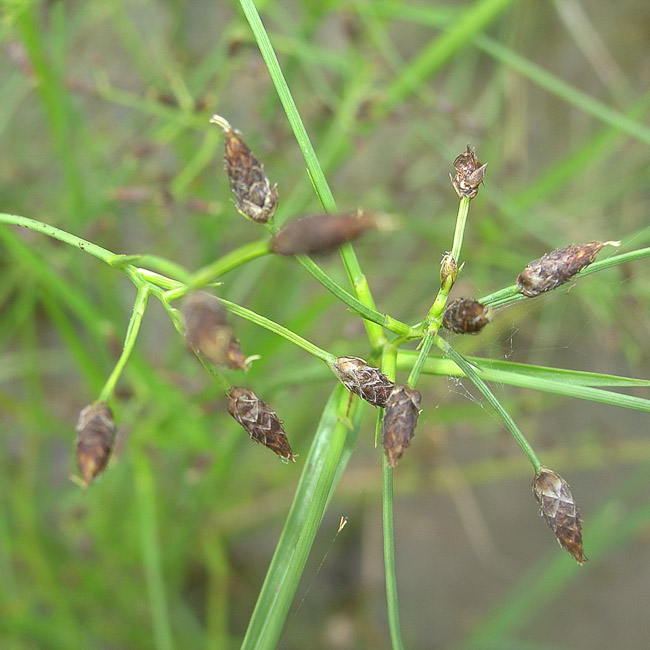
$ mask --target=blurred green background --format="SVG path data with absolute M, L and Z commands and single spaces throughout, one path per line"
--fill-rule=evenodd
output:
M 257 5 L 340 209 L 366 208 L 390 214 L 399 229 L 369 235 L 355 247 L 380 309 L 408 323 L 422 319 L 437 291 L 439 260 L 451 244 L 458 200 L 448 179 L 452 160 L 469 142 L 489 165 L 485 184 L 471 206 L 461 278 L 452 295 L 482 296 L 512 283 L 527 261 L 569 243 L 620 238 L 622 252 L 649 245 L 650 5 L 646 2 L 500 1 L 432 3 L 282 0 Z M 80 408 L 93 401 L 118 357 L 135 292 L 123 275 L 80 252 L 36 233 L 0 227 L 0 649 L 101 649 L 238 648 L 293 495 L 301 464 L 287 465 L 250 440 L 225 411 L 225 401 L 153 299 L 113 406 L 121 436 L 107 474 L 85 494 L 73 483 L 75 422 Z M 215 111 L 239 128 L 281 191 L 277 222 L 320 210 L 305 165 L 237 2 L 124 1 L 3 2 L 0 29 L 0 210 L 44 221 L 119 253 L 158 254 L 193 270 L 264 234 L 236 213 L 222 165 L 222 135 L 208 120 Z M 647 644 L 650 524 L 648 419 L 644 414 L 497 386 L 493 387 L 547 464 L 569 480 L 585 521 L 585 548 L 592 561 L 582 568 L 558 549 L 530 494 L 530 467 L 488 407 L 465 383 L 424 377 L 421 384 L 423 411 L 415 440 L 395 473 L 397 567 L 404 638 L 408 648 L 637 649 Z M 280 644 L 281 648 L 388 649 L 381 549 L 380 459 L 369 414 L 356 451 L 330 504 Z M 497 358 L 649 378 L 648 262 L 642 261 L 590 276 L 574 288 L 502 310 L 482 335 L 454 341 L 462 351 Z M 363 326 L 290 259 L 263 258 L 225 276 L 222 295 L 284 324 L 335 354 L 368 355 Z M 304 456 L 334 380 L 321 363 L 264 330 L 232 319 L 245 353 L 261 355 L 245 378 L 233 370 L 231 381 L 252 387 L 279 412 L 296 453 Z M 343 285 L 347 280 L 337 255 L 321 262 Z M 340 516 L 350 519 L 337 536 Z

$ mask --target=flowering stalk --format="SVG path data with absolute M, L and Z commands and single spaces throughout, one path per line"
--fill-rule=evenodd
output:
M 435 342 L 438 347 L 456 363 L 482 394 L 493 407 L 513 436 L 530 462 L 537 475 L 542 465 L 534 450 L 523 434 L 519 429 L 512 418 L 500 403 L 496 397 L 483 381 L 473 366 L 467 361 L 463 355 L 458 352 L 446 341 L 439 336 L 435 336 Z
M 106 402 L 110 399 L 120 376 L 134 348 L 140 327 L 145 312 L 150 290 L 150 286 L 142 282 L 138 289 L 131 317 L 128 325 L 122 352 L 112 372 L 101 391 L 98 400 Z

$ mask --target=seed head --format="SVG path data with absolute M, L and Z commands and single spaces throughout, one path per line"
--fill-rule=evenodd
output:
M 384 407 L 389 396 L 395 385 L 377 368 L 371 366 L 362 359 L 353 357 L 338 357 L 334 365 L 334 370 L 342 383 L 349 391 L 357 395 L 374 406 Z
M 481 164 L 475 154 L 468 144 L 465 152 L 458 155 L 453 162 L 456 172 L 455 176 L 450 175 L 451 182 L 459 198 L 466 197 L 472 199 L 478 194 L 479 185 L 483 182 L 486 170 L 487 163 Z
M 557 249 L 544 255 L 540 258 L 529 263 L 518 277 L 516 283 L 522 294 L 528 297 L 533 297 L 554 289 L 567 282 L 580 271 L 594 261 L 599 251 L 606 245 L 620 245 L 620 242 L 602 242 L 594 241 L 579 245 L 571 245 L 561 249 Z
M 76 459 L 84 483 L 88 487 L 105 468 L 112 452 L 115 437 L 116 429 L 111 410 L 105 402 L 101 401 L 85 407 L 80 413 L 76 429 L 77 433 L 76 450 Z
M 276 413 L 251 390 L 244 387 L 232 387 L 228 395 L 228 410 L 231 415 L 247 432 L 253 440 L 267 447 L 283 459 L 295 462 L 295 458 L 281 422 Z
M 248 147 L 235 129 L 222 116 L 214 115 L 210 121 L 218 125 L 223 129 L 225 136 L 225 146 L 224 167 L 229 179 L 231 189 L 236 198 L 236 206 L 239 212 L 254 221 L 263 224 L 268 222 L 272 219 L 278 203 L 278 196 L 277 185 L 271 186 L 270 182 L 264 171 L 263 166 Z
M 540 505 L 540 513 L 554 532 L 560 546 L 567 550 L 576 560 L 580 564 L 588 561 L 583 548 L 581 524 L 578 510 L 568 484 L 565 480 L 556 473 L 546 467 L 542 467 L 539 473 L 534 479 L 532 485 L 533 494 Z
M 270 246 L 272 252 L 283 255 L 313 254 L 328 252 L 346 243 L 357 239 L 366 232 L 377 227 L 374 216 L 370 213 L 360 210 L 335 215 L 327 214 L 306 216 L 290 223 L 283 228 L 272 238 Z
M 247 370 L 248 366 L 238 341 L 234 336 L 232 329 L 226 323 L 226 314 L 225 310 L 216 297 L 204 292 L 194 292 L 188 296 L 183 305 L 182 312 L 185 325 L 185 335 L 187 344 L 212 363 L 223 365 L 233 369 Z
M 389 466 L 394 469 L 396 462 L 400 459 L 412 440 L 420 411 L 419 406 L 421 398 L 419 391 L 406 385 L 397 385 L 390 394 L 386 402 L 385 411 L 383 419 L 383 443 Z
M 463 334 L 480 332 L 489 322 L 489 309 L 475 299 L 463 297 L 452 301 L 446 308 L 443 314 L 443 326 L 453 332 Z

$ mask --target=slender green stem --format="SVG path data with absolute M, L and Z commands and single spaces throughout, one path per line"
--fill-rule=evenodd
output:
M 300 264 L 327 289 L 334 295 L 350 307 L 353 311 L 367 320 L 377 324 L 396 334 L 410 338 L 415 338 L 419 335 L 413 328 L 387 315 L 378 312 L 363 302 L 353 296 L 339 285 L 330 277 L 315 263 L 307 256 L 300 255 L 296 257 Z M 369 293 L 365 295 L 368 297 Z
M 418 381 L 423 367 L 429 355 L 435 334 L 427 332 L 424 337 L 420 345 L 419 352 L 415 362 L 410 372 L 407 382 L 410 386 L 414 387 Z
M 100 393 L 99 399 L 103 401 L 108 401 L 112 394 L 119 378 L 134 348 L 142 320 L 145 312 L 150 290 L 149 284 L 142 284 L 138 289 L 127 331 L 121 355 Z
M 486 306 L 499 306 L 520 300 L 525 298 L 520 292 L 517 285 L 512 285 L 492 293 L 480 298 L 479 302 Z
M 445 340 L 439 336 L 436 336 L 434 341 L 437 346 L 456 363 L 482 394 L 495 410 L 511 433 L 515 440 L 519 445 L 533 467 L 537 476 L 542 465 L 532 447 L 511 417 L 479 375 L 477 371 L 462 354 L 458 352 Z
M 451 252 L 452 256 L 458 265 L 460 266 L 460 256 L 464 235 L 471 198 L 465 196 L 460 199 L 453 242 Z
M 423 366 L 430 352 L 433 342 L 442 322 L 442 317 L 447 301 L 449 293 L 455 281 L 455 277 L 449 276 L 442 281 L 437 295 L 421 327 L 426 331 L 419 348 L 419 354 L 408 379 L 409 385 L 415 386 L 419 378 Z M 468 196 L 460 199 L 451 253 L 454 262 L 458 264 L 471 200 Z
M 171 301 L 182 297 L 188 293 L 209 284 L 226 273 L 252 260 L 263 256 L 269 254 L 268 243 L 268 239 L 264 238 L 244 245 L 236 249 L 193 273 L 185 286 L 170 290 L 167 295 L 167 299 Z
M 242 646 L 242 650 L 274 650 L 277 646 L 288 611 L 301 578 L 308 555 L 321 522 L 327 504 L 346 462 L 345 451 L 347 443 L 355 440 L 363 419 L 364 405 L 360 400 L 354 400 L 350 405 L 349 394 L 340 383 L 332 392 L 322 415 L 308 455 L 304 462 L 303 469 L 297 489 L 279 541 L 256 603 Z
M 0 213 L 0 223 L 6 223 L 26 228 L 49 236 L 53 238 L 78 248 L 83 251 L 88 253 L 109 264 L 116 255 L 110 251 L 55 227 L 33 219 L 12 214 Z
M 277 92 L 306 163 L 309 177 L 322 205 L 327 212 L 337 212 L 336 203 L 310 139 L 301 118 L 267 33 L 262 22 L 253 0 L 240 0 L 240 4 L 248 21 Z M 340 252 L 346 271 L 359 300 L 371 310 L 375 311 L 375 305 L 351 243 L 340 247 Z M 386 340 L 384 334 L 373 319 L 367 318 L 365 324 L 368 336 L 374 349 L 379 348 Z
M 225 299 L 219 298 L 220 301 L 228 311 L 260 326 L 286 339 L 322 360 L 331 366 L 335 361 L 336 357 L 315 345 L 279 324 L 244 307 L 240 306 Z
M 574 277 L 579 278 L 625 263 L 650 257 L 650 247 L 639 249 L 616 255 L 613 255 L 605 259 L 593 263 Z
M 382 520 L 385 574 L 388 622 L 393 649 L 399 650 L 403 648 L 401 632 L 398 601 L 394 538 L 393 470 L 389 466 L 385 453 L 382 450 Z M 394 346 L 386 345 L 382 359 L 381 370 L 390 380 L 394 381 L 396 376 L 396 368 L 397 350 Z M 383 409 L 380 408 L 377 419 L 376 436 L 380 435 L 382 424 Z
M 574 276 L 571 281 L 573 281 L 597 272 L 626 263 L 650 257 L 650 247 L 647 247 L 612 256 L 607 258 L 593 263 Z M 526 299 L 521 293 L 516 284 L 514 284 L 482 297 L 480 301 L 483 305 L 496 307 L 502 306 Z
M 157 288 L 165 289 L 166 290 L 180 288 L 186 286 L 181 282 L 173 280 L 168 277 L 147 269 L 141 268 L 135 269 L 136 274 L 140 279 L 150 283 Z

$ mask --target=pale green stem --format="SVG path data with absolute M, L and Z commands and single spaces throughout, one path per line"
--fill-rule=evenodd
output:
M 571 280 L 573 281 L 597 272 L 625 263 L 650 257 L 650 247 L 647 247 L 612 256 L 607 258 L 593 263 L 574 276 Z M 498 307 L 518 301 L 527 299 L 521 294 L 517 284 L 499 290 L 481 298 L 480 301 L 483 305 Z
M 248 309 L 220 297 L 219 300 L 227 310 L 276 334 L 286 339 L 322 360 L 331 367 L 336 360 L 335 356 L 322 349 L 296 334 L 290 330 L 275 322 Z
M 13 214 L 0 213 L 0 223 L 6 223 L 26 228 L 49 236 L 53 238 L 78 248 L 83 251 L 88 253 L 109 264 L 116 257 L 114 253 L 97 245 L 52 226 L 32 219 Z
M 310 179 L 322 205 L 327 212 L 337 212 L 337 207 L 334 198 L 289 88 L 268 35 L 253 0 L 238 0 L 248 21 L 277 92 L 306 163 Z M 351 243 L 340 246 L 340 252 L 346 271 L 359 300 L 369 309 L 376 312 L 373 299 Z M 386 338 L 383 332 L 376 324 L 376 320 L 368 318 L 365 324 L 367 333 L 373 348 L 377 349 L 385 342 Z
M 393 488 L 393 470 L 389 467 L 385 452 L 382 450 L 382 517 L 385 575 L 387 604 L 387 611 L 391 640 L 393 649 L 401 650 L 403 646 L 401 633 L 397 587 L 394 539 L 394 511 Z M 381 370 L 392 382 L 396 379 L 396 367 L 397 349 L 391 345 L 385 345 L 382 360 Z M 377 421 L 376 436 L 381 433 L 383 409 L 380 409 Z
M 200 269 L 192 274 L 188 282 L 185 286 L 179 287 L 167 292 L 167 299 L 171 301 L 182 297 L 192 291 L 197 290 L 206 285 L 211 283 L 217 278 L 249 261 L 263 256 L 269 254 L 268 239 L 262 239 L 242 246 L 234 250 Z
M 456 278 L 448 277 L 443 281 L 436 297 L 422 325 L 425 333 L 419 348 L 419 354 L 408 380 L 409 385 L 415 386 L 418 380 L 423 366 L 429 354 L 434 338 L 437 334 L 442 322 L 442 317 L 447 301 L 449 293 Z M 470 198 L 465 196 L 460 199 L 451 253 L 455 262 L 460 266 L 459 259 L 469 210 Z
M 296 256 L 300 264 L 327 289 L 334 295 L 350 307 L 352 311 L 369 321 L 379 325 L 398 335 L 410 338 L 415 338 L 419 335 L 413 328 L 387 315 L 380 313 L 346 291 L 331 278 L 310 258 L 303 255 Z M 372 298 L 367 288 L 367 283 L 364 288 L 365 275 L 357 278 L 360 284 L 356 289 L 358 294 L 364 293 L 366 301 L 372 302 Z M 378 337 L 373 337 L 371 343 L 374 349 Z
M 141 284 L 138 289 L 127 331 L 121 355 L 112 372 L 100 393 L 99 400 L 104 401 L 108 401 L 112 395 L 118 380 L 134 348 L 142 320 L 146 309 L 150 288 L 148 284 Z
M 460 267 L 460 256 L 464 235 L 468 213 L 469 212 L 470 198 L 466 196 L 463 196 L 460 201 L 455 230 L 451 253 L 456 262 Z
M 436 336 L 434 341 L 437 346 L 456 363 L 482 394 L 495 410 L 513 436 L 532 465 L 537 476 L 542 465 L 532 447 L 511 417 L 479 375 L 477 371 L 471 363 L 461 354 L 454 349 L 449 343 L 439 336 Z

